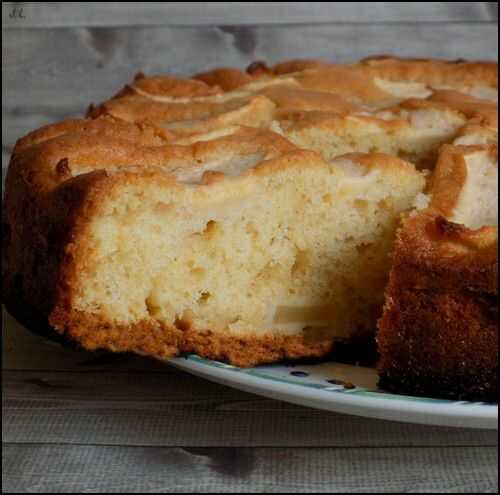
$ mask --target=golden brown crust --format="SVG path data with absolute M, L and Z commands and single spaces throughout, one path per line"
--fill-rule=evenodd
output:
M 491 87 L 498 87 L 498 66 L 496 62 L 486 61 L 468 61 L 464 60 L 448 61 L 433 59 L 404 59 L 385 55 L 366 58 L 347 67 L 356 69 L 360 68 L 366 76 L 373 76 L 395 81 L 404 81 L 421 82 L 432 85 L 471 86 L 482 84 Z M 332 69 L 341 65 L 316 59 L 297 59 L 279 63 L 266 71 L 267 74 L 281 75 L 310 70 Z
M 121 121 L 110 116 L 104 116 L 91 120 L 85 119 L 63 122 L 42 128 L 19 140 L 15 148 L 9 169 L 8 181 L 21 181 L 35 193 L 48 192 L 71 177 L 97 170 L 115 170 L 120 167 L 129 167 L 134 164 L 139 164 L 143 168 L 158 168 L 167 171 L 186 163 L 201 163 L 216 159 L 223 154 L 250 154 L 260 150 L 268 157 L 298 149 L 282 137 L 270 132 L 252 128 L 237 127 L 228 135 L 215 136 L 211 139 L 198 141 L 188 145 L 178 144 L 170 144 L 174 137 L 154 125 Z M 66 159 L 65 174 L 61 175 L 60 161 Z M 8 196 L 16 192 L 16 187 L 9 186 Z M 11 201 L 6 201 L 7 208 Z
M 243 125 L 255 127 L 268 127 L 275 118 L 300 116 L 302 112 L 318 112 L 331 115 L 350 115 L 375 108 L 383 108 L 401 104 L 400 109 L 435 108 L 439 110 L 453 109 L 466 116 L 469 124 L 475 123 L 483 127 L 497 127 L 497 107 L 495 103 L 469 96 L 462 92 L 479 87 L 496 88 L 498 83 L 494 64 L 485 62 L 469 62 L 451 63 L 434 60 L 405 60 L 384 57 L 349 65 L 341 65 L 313 60 L 285 62 L 269 68 L 264 62 L 255 62 L 244 72 L 237 69 L 223 68 L 197 75 L 194 79 L 182 80 L 168 76 L 138 77 L 122 91 L 106 102 L 89 109 L 89 118 L 108 114 L 130 122 L 147 122 L 163 128 L 173 141 L 230 125 Z M 423 98 L 428 94 L 428 100 L 414 99 L 404 102 L 405 97 L 385 86 L 384 80 L 421 85 L 413 90 Z
M 471 235 L 471 230 L 447 220 L 437 213 L 428 211 L 405 218 L 396 243 L 393 258 L 393 273 L 404 271 L 404 276 L 408 286 L 426 289 L 452 289 L 458 286 L 465 286 L 471 290 L 493 293 L 497 292 L 498 282 L 497 278 L 498 268 L 498 242 L 496 233 L 494 228 L 480 229 L 479 234 L 487 233 L 487 240 L 480 241 Z
M 498 63 L 489 61 L 446 61 L 434 59 L 402 59 L 390 56 L 381 56 L 364 59 L 358 65 L 369 74 L 395 81 L 407 81 L 422 82 L 434 86 L 450 86 L 457 87 L 483 85 L 494 88 L 498 88 Z
M 290 359 L 325 356 L 331 351 L 334 339 L 312 340 L 302 334 L 296 335 L 284 335 L 268 332 L 256 335 L 246 332 L 239 334 L 224 334 L 208 330 L 191 328 L 179 325 L 179 328 L 167 326 L 156 320 L 140 321 L 130 325 L 116 325 L 110 326 L 108 321 L 102 321 L 98 317 L 84 313 L 61 311 L 57 310 L 50 316 L 50 324 L 72 341 L 76 341 L 87 350 L 108 349 L 118 352 L 134 352 L 162 359 L 176 356 L 183 353 L 195 353 L 203 357 L 230 362 L 235 365 L 244 367 Z
M 220 87 L 223 91 L 231 91 L 254 80 L 253 76 L 240 70 L 232 68 L 221 68 L 206 72 L 197 74 L 193 78 L 203 82 L 210 86 Z
M 172 97 L 204 97 L 222 93 L 222 89 L 208 85 L 200 81 L 192 79 L 180 79 L 169 76 L 160 76 L 146 77 L 143 75 L 134 78 L 134 89 L 138 89 L 152 95 L 168 95 Z
M 357 112 L 363 110 L 360 106 L 343 98 L 336 94 L 318 91 L 311 91 L 298 87 L 276 86 L 272 86 L 261 91 L 262 94 L 274 102 L 279 112 L 296 111 L 304 111 L 309 112 L 313 111 L 330 112 L 342 115 Z
M 131 325 L 112 325 L 86 313 L 53 312 L 48 322 L 45 314 L 28 302 L 22 299 L 22 294 L 14 294 L 10 291 L 11 296 L 4 301 L 9 312 L 31 330 L 64 344 L 77 345 L 88 350 L 106 349 L 115 352 L 133 352 L 159 359 L 166 359 L 188 353 L 195 353 L 205 358 L 229 362 L 237 366 L 246 367 L 285 360 L 292 360 L 308 358 L 323 358 L 331 353 L 334 346 L 334 340 L 325 338 L 313 340 L 307 335 L 281 335 L 265 332 L 257 336 L 246 333 L 240 336 L 217 333 L 210 330 L 195 330 L 191 328 L 168 327 L 155 320 L 137 322 Z M 342 352 L 350 351 L 351 347 L 342 343 Z M 370 353 L 366 358 L 371 364 L 374 358 Z M 374 352 L 370 347 L 369 352 Z
M 274 65 L 270 71 L 273 75 L 279 75 L 292 73 L 301 72 L 308 69 L 319 69 L 327 67 L 330 67 L 334 64 L 316 59 L 294 59 L 286 61 Z

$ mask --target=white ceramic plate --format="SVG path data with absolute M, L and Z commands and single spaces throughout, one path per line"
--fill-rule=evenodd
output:
M 260 395 L 301 405 L 343 413 L 389 420 L 445 426 L 491 429 L 498 429 L 498 406 L 486 403 L 444 400 L 391 394 L 376 388 L 377 376 L 375 369 L 334 363 L 326 363 L 310 365 L 274 365 L 243 369 L 219 362 L 204 359 L 192 354 L 183 358 L 178 358 L 167 360 L 173 366 L 215 382 Z

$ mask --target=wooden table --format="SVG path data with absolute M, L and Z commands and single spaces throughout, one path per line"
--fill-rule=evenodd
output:
M 248 491 L 263 492 L 438 491 L 495 492 L 498 483 L 497 432 L 488 431 L 430 427 L 368 419 L 319 411 L 262 398 L 204 381 L 160 363 L 139 358 L 71 351 L 33 335 L 4 314 L 3 379 L 3 489 L 10 492 L 113 492 Z
M 419 426 L 328 413 L 257 397 L 199 379 L 160 363 L 137 358 L 71 351 L 33 336 L 5 315 L 2 325 L 3 349 L 3 491 L 8 492 L 245 492 L 354 492 L 365 491 L 498 492 L 498 452 L 496 432 Z M 313 56 L 345 61 L 380 52 L 411 56 L 439 56 L 449 58 L 498 58 L 497 4 L 485 2 L 451 3 L 372 3 L 368 5 L 320 2 L 288 4 L 286 9 L 274 2 L 257 8 L 240 4 L 132 4 L 123 7 L 105 2 L 98 5 L 72 3 L 24 4 L 22 16 L 13 14 L 13 6 L 3 3 L 2 168 L 4 173 L 15 139 L 37 126 L 81 113 L 90 102 L 100 101 L 117 91 L 135 72 L 187 74 L 219 65 L 244 66 L 257 58 L 273 62 L 284 58 Z

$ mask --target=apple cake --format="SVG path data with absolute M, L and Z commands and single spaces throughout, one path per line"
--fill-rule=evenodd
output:
M 86 117 L 47 125 L 18 140 L 8 170 L 3 207 L 2 250 L 3 297 L 9 310 L 19 318 L 47 322 L 59 335 L 85 348 L 138 353 L 162 359 L 189 352 L 243 366 L 302 358 L 328 358 L 339 344 L 364 345 L 378 333 L 380 384 L 396 392 L 487 399 L 496 395 L 497 197 L 497 64 L 489 62 L 444 61 L 377 57 L 344 66 L 315 60 L 294 60 L 271 66 L 257 61 L 244 70 L 221 68 L 185 79 L 139 74 L 110 100 L 89 107 Z

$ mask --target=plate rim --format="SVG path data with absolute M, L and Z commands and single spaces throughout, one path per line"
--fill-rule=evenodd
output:
M 279 380 L 272 377 L 250 374 L 257 368 L 239 368 L 222 362 L 206 359 L 193 354 L 186 356 L 166 359 L 167 363 L 182 370 L 220 384 L 258 395 L 304 406 L 335 412 L 392 421 L 439 426 L 498 430 L 498 405 L 479 402 L 458 401 L 411 396 L 401 396 L 385 392 L 371 392 L 367 389 L 362 389 L 363 395 L 345 390 L 341 391 L 332 387 L 316 387 L 286 380 Z

